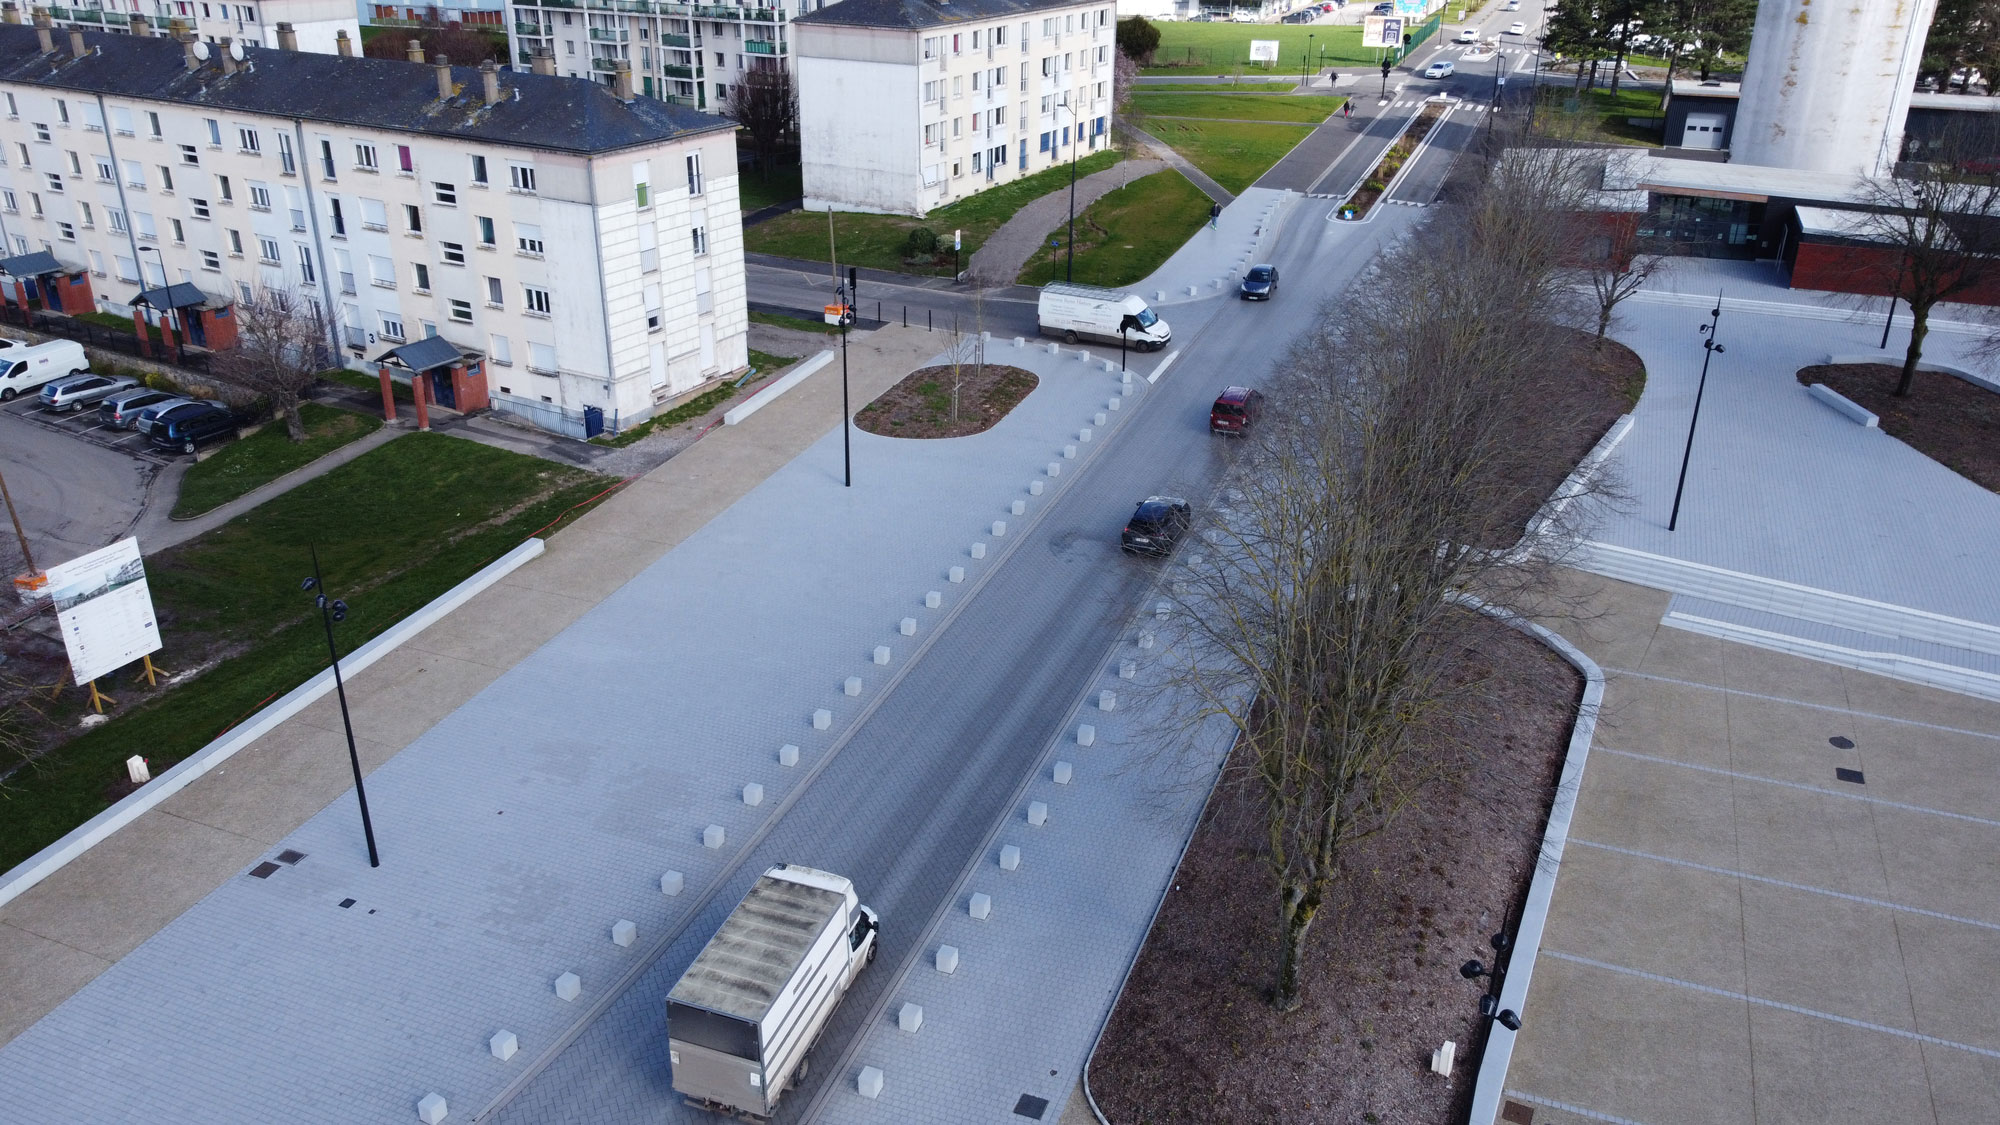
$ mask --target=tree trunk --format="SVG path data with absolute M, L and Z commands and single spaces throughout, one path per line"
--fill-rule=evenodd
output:
M 1608 330 L 1608 326 L 1613 314 L 1614 304 L 1610 301 L 1601 301 L 1596 337 L 1598 342 L 1596 346 L 1600 351 Z
M 1927 334 L 1929 302 L 1921 305 L 1910 301 L 1912 320 L 1911 334 L 1898 385 L 1894 393 L 1895 397 L 1908 397 L 1913 389 L 1914 376 L 1921 358 L 1923 342 Z
M 1660 113 L 1663 119 L 1671 99 L 1671 88 L 1674 74 L 1682 48 L 1680 43 L 1676 40 L 1667 60 L 1667 67 L 1662 92 L 1660 107 Z
M 1611 75 L 1610 90 L 1614 95 L 1618 92 L 1621 72 L 1624 68 L 1624 61 L 1628 47 L 1629 35 L 1629 22 L 1626 29 L 1621 34 Z
M 289 440 L 295 443 L 303 442 L 307 436 L 302 416 L 300 400 L 295 396 L 284 396 L 280 403 L 280 409 L 285 422 Z
M 1300 978 L 1308 934 L 1322 900 L 1319 880 L 1309 879 L 1284 889 L 1281 898 L 1281 936 L 1277 977 L 1272 997 L 1272 1007 L 1281 1012 L 1289 1012 L 1297 1009 L 1303 1001 L 1303 988 Z

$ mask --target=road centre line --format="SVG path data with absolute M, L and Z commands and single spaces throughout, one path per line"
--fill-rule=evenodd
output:
M 1861 1029 L 1959 1050 L 1989 1058 L 2000 1059 L 2000 1051 L 1852 1018 L 1650 972 L 1544 948 L 1539 956 L 1600 969 L 1718 997 L 1789 1012 Z
M 1631 857 L 1649 860 L 1678 867 L 1831 897 L 1851 902 L 1920 915 L 2000 932 L 2000 923 L 1989 922 L 1874 898 L 1798 883 L 1597 842 L 1573 838 L 1567 843 Z
M 2000 741 L 2000 734 L 1954 727 L 1874 712 L 1817 703 L 1629 670 L 1606 668 L 1607 676 L 1628 676 L 1639 679 L 1690 687 L 1702 688 L 1755 699 L 1844 714 L 1869 719 L 1914 726 L 1937 731 Z
M 1839 790 L 1734 771 L 1661 757 L 1599 746 L 1603 752 L 1617 756 L 1723 776 L 1795 789 L 1822 795 L 1860 801 L 1881 806 L 1922 813 L 1999 828 L 2000 820 L 1986 818 Z

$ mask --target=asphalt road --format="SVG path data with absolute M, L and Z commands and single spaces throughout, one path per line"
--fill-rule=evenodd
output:
M 132 456 L 22 418 L 23 410 L 35 409 L 32 399 L 19 399 L 0 409 L 0 467 L 37 563 L 44 568 L 94 550 L 120 537 L 134 524 L 144 504 L 147 486 L 159 463 Z M 21 557 L 10 526 L 0 525 L 0 558 L 11 577 Z
M 1157 563 L 1123 557 L 1115 538 L 1136 499 L 1158 491 L 1203 498 L 1217 481 L 1229 448 L 1206 432 L 1207 409 L 1219 388 L 1269 370 L 1297 331 L 1316 316 L 1339 314 L 1320 297 L 1343 292 L 1387 244 L 1412 227 L 1422 212 L 1395 208 L 1364 225 L 1333 223 L 1323 200 L 1296 208 L 1275 256 L 1289 283 L 1276 301 L 1255 306 L 1218 298 L 1168 309 L 1181 355 L 1167 376 L 1135 399 L 1132 413 L 1022 539 L 832 761 L 638 981 L 487 1120 L 510 1122 L 704 1122 L 715 1118 L 682 1105 L 670 1088 L 662 998 L 760 870 L 777 861 L 801 862 L 851 875 L 883 919 L 882 955 L 840 1007 L 816 1049 L 812 1076 L 786 1099 L 778 1122 L 810 1121 L 818 1098 L 849 1069 L 840 1063 L 903 962 L 922 955 L 915 942 L 1060 726 L 1157 573 Z M 751 279 L 753 299 L 783 304 L 788 293 L 811 291 L 812 278 L 759 269 Z M 988 301 L 987 324 L 998 336 L 1032 331 L 1033 305 Z M 931 291 L 891 291 L 881 297 L 896 306 L 964 308 L 964 299 Z

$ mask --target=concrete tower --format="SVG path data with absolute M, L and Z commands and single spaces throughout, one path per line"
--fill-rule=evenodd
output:
M 1936 0 L 1760 0 L 1731 142 L 1731 162 L 1805 170 L 1870 175 L 1889 172 L 1899 155 L 1905 118 Z

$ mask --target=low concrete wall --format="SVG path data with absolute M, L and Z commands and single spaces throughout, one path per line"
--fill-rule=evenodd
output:
M 1806 387 L 1809 394 L 1865 428 L 1879 428 L 1879 417 L 1823 384 L 1815 383 Z
M 743 421 L 831 361 L 834 353 L 830 350 L 824 350 L 800 364 L 791 371 L 738 406 L 726 412 L 723 419 L 725 425 L 735 425 Z

